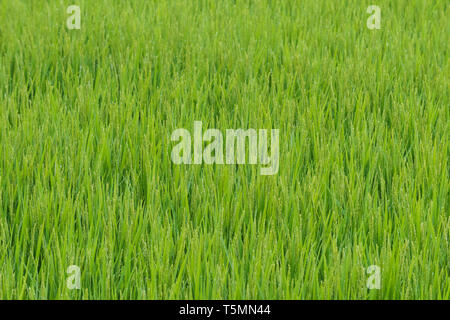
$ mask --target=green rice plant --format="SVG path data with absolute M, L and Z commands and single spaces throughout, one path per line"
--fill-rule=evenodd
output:
M 449 206 L 449 37 L 448 0 L 376 0 L 381 10 L 381 29 L 367 29 L 369 1 L 284 0 L 177 0 L 96 1 L 4 0 L 0 4 L 0 299 L 450 299 L 449 256 L 450 211 Z M 193 131 L 194 121 L 202 121 L 205 127 L 223 130 L 241 128 L 280 129 L 280 167 L 277 175 L 261 176 L 257 165 L 177 165 L 171 161 L 171 133 L 178 127 Z M 68 5 L 81 7 L 81 29 L 70 30 L 66 25 Z M 380 266 L 381 288 L 369 289 L 367 267 Z M 80 267 L 80 289 L 68 287 L 71 264 Z

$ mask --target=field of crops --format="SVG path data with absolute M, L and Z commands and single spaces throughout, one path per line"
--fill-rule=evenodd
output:
M 450 195 L 449 2 L 443 0 L 347 1 L 321 0 L 108 0 L 0 0 L 0 299 L 450 299 Z M 205 148 L 209 143 L 194 141 L 195 122 L 202 121 L 203 130 L 218 129 L 225 139 L 227 129 L 267 130 L 270 150 L 270 130 L 279 130 L 279 168 L 270 175 L 261 174 L 261 163 L 251 164 L 249 150 L 246 163 L 175 163 L 171 155 L 176 143 L 171 138 L 174 131 L 183 128 L 192 135 L 192 144 Z M 381 29 L 370 29 L 367 25 L 369 5 L 381 8 Z M 81 15 L 80 29 L 68 28 L 68 6 L 79 5 Z M 374 265 L 380 285 L 370 279 Z M 246 151 L 253 147 L 249 136 Z

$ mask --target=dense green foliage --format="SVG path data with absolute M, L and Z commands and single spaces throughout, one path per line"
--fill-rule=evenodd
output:
M 282 299 L 450 299 L 449 260 L 449 132 L 449 35 L 448 2 L 444 0 L 376 0 L 382 11 L 382 29 L 370 31 L 366 26 L 368 1 L 287 0 L 111 1 L 0 0 L 0 299 L 175 299 L 179 298 Z M 202 121 L 207 128 L 233 128 L 280 129 L 280 168 L 277 175 L 261 176 L 256 165 L 174 165 L 171 160 L 171 132 L 177 128 L 192 129 L 194 120 Z M 67 30 L 68 4 L 82 7 L 81 30 Z M 67 266 L 78 265 L 81 269 L 81 290 L 66 288 Z M 381 266 L 381 290 L 367 290 L 367 266 Z

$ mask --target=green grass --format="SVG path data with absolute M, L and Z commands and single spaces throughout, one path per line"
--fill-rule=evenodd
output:
M 447 0 L 345 1 L 305 0 L 100 1 L 0 1 L 0 299 L 450 299 L 449 134 L 449 11 Z M 203 126 L 223 130 L 230 128 L 280 129 L 280 168 L 277 175 L 261 176 L 256 165 L 174 165 L 171 160 L 171 134 L 177 127 L 192 130 L 194 120 L 203 121 Z M 82 13 L 81 30 L 66 29 L 66 7 L 71 4 L 80 5 Z M 365 269 L 372 264 L 381 266 L 381 290 L 367 290 Z M 381 6 L 381 31 L 366 28 L 368 5 Z M 78 265 L 81 269 L 81 290 L 66 288 L 67 266 Z

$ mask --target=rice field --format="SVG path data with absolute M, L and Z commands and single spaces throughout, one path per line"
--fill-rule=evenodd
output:
M 172 0 L 72 0 L 0 0 L 0 299 L 450 299 L 450 198 L 449 3 L 444 0 L 348 1 L 302 0 Z M 185 128 L 194 137 L 194 122 L 225 132 L 229 129 L 279 130 L 279 168 L 274 175 L 260 175 L 261 166 L 247 163 L 175 164 L 170 156 L 176 144 L 170 137 L 176 129 Z M 369 5 L 381 8 L 381 29 L 368 29 Z M 69 5 L 80 6 L 80 29 L 68 29 Z M 368 267 L 377 266 L 373 275 Z

